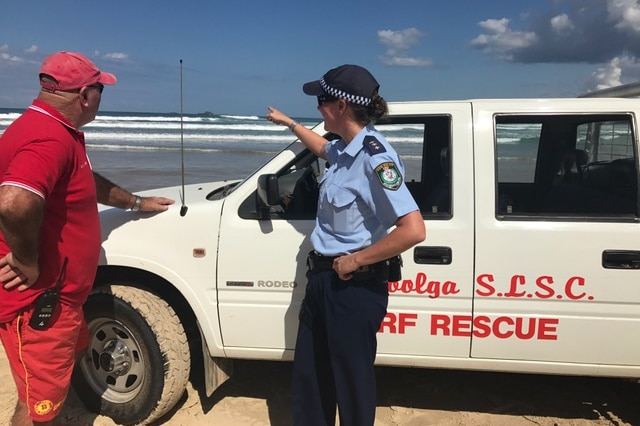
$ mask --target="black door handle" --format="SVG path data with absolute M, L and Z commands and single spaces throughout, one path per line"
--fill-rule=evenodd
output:
M 420 246 L 414 248 L 414 262 L 417 264 L 438 264 L 447 265 L 452 263 L 452 251 L 450 247 L 440 246 Z
M 602 254 L 602 266 L 607 269 L 640 269 L 640 251 L 632 250 L 604 250 Z

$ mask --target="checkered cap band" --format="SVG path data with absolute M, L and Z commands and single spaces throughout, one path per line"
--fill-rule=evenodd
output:
M 371 102 L 371 98 L 360 96 L 350 94 L 338 89 L 333 88 L 325 82 L 324 77 L 319 80 L 322 88 L 326 93 L 336 98 L 344 99 L 351 103 L 364 106 L 368 106 Z

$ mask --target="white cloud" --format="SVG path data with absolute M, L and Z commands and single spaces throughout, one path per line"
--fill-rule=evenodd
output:
M 398 31 L 390 30 L 378 30 L 378 41 L 387 47 L 385 55 L 380 57 L 381 61 L 387 65 L 398 66 L 412 66 L 416 67 L 431 66 L 433 62 L 429 59 L 409 56 L 409 52 L 412 47 L 420 42 L 420 40 L 424 37 L 424 33 L 413 27 Z
M 482 34 L 471 41 L 472 46 L 478 47 L 486 53 L 492 54 L 504 59 L 509 60 L 513 59 L 513 51 L 531 46 L 537 41 L 537 37 L 534 32 L 512 31 L 509 27 L 510 20 L 506 18 L 500 19 L 490 19 L 480 22 L 479 26 L 490 33 L 488 34 Z
M 592 64 L 594 70 L 585 83 L 594 90 L 612 87 L 640 80 L 640 0 L 559 0 L 550 2 L 553 7 L 538 9 L 520 17 L 517 23 L 523 29 L 516 29 L 515 25 L 509 18 L 489 19 L 479 22 L 481 29 L 480 34 L 470 42 L 471 46 L 487 54 L 509 62 L 529 64 L 569 63 Z
M 5 65 L 9 66 L 22 63 L 24 62 L 24 59 L 14 55 L 10 53 L 9 45 L 5 44 L 0 47 L 0 67 Z
M 115 52 L 111 53 L 108 53 L 103 56 L 107 59 L 119 61 L 123 61 L 128 59 L 129 58 L 129 54 L 120 52 Z
M 479 22 L 479 26 L 490 32 L 497 33 L 504 33 L 509 31 L 508 27 L 510 20 L 506 18 L 500 19 L 490 19 Z
M 590 86 L 596 88 L 593 90 L 598 90 L 605 89 L 640 80 L 640 59 L 626 55 L 613 58 L 610 62 L 599 68 L 592 74 Z
M 575 27 L 569 16 L 566 14 L 562 14 L 554 17 L 550 20 L 551 27 L 555 32 L 560 33 L 566 32 L 574 29 Z
M 408 28 L 400 31 L 386 30 L 377 31 L 380 42 L 386 45 L 391 51 L 406 51 L 413 45 L 419 42 L 423 35 L 424 34 L 415 28 Z
M 408 57 L 396 56 L 381 56 L 380 59 L 384 64 L 394 66 L 402 66 L 421 67 L 425 67 L 432 66 L 433 64 L 432 60 L 423 58 Z
M 35 45 L 33 45 L 26 49 L 25 48 L 25 53 L 29 54 L 34 53 L 36 53 L 38 51 L 38 47 Z
M 615 27 L 622 30 L 630 30 L 634 32 L 640 32 L 640 6 L 637 0 L 609 0 L 607 4 L 607 11 L 610 19 L 615 22 Z
M 596 90 L 604 89 L 621 85 L 622 70 L 620 66 L 620 59 L 616 57 L 611 60 L 609 64 L 597 69 L 592 75 L 592 77 L 595 82 Z

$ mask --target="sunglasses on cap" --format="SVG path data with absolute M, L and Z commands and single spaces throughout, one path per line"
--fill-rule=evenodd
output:
M 336 100 L 338 99 L 329 95 L 319 95 L 321 96 L 317 96 L 317 100 L 318 106 L 319 107 L 323 104 L 327 102 L 331 102 Z

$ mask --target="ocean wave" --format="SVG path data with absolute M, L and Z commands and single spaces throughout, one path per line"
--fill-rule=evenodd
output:
M 246 133 L 220 133 L 216 134 L 212 133 L 187 133 L 182 134 L 182 138 L 186 141 L 203 141 L 254 142 L 277 143 L 291 143 L 297 139 L 288 132 L 280 134 Z M 106 140 L 139 141 L 142 143 L 155 140 L 160 141 L 180 140 L 180 133 L 155 132 L 123 133 L 118 134 L 111 132 L 92 132 L 86 131 L 85 136 L 86 141 L 101 140 Z M 398 143 L 415 144 L 422 144 L 422 138 L 418 137 L 399 137 L 388 136 L 386 139 L 392 144 Z
M 182 135 L 184 140 L 199 141 L 255 141 L 270 142 L 289 143 L 294 141 L 295 137 L 289 134 L 279 135 L 249 134 L 233 134 L 223 133 L 219 134 L 203 133 L 186 133 Z M 85 132 L 85 138 L 87 141 L 96 140 L 115 140 L 138 141 L 143 142 L 157 140 L 179 140 L 181 135 L 178 133 L 168 133 L 164 132 L 158 133 L 154 132 L 126 133 L 119 134 L 110 132 Z
M 188 122 L 181 126 L 180 122 L 156 122 L 158 121 L 142 122 L 137 121 L 133 122 L 103 121 L 96 120 L 83 127 L 83 131 L 89 131 L 94 128 L 128 129 L 163 130 L 179 130 L 181 127 L 186 130 L 230 131 L 282 132 L 288 129 L 281 126 L 276 126 L 271 123 L 259 124 L 209 124 Z
M 401 131 L 419 131 L 422 136 L 424 129 L 424 125 L 418 124 L 392 124 L 394 125 L 388 124 L 382 124 L 380 125 L 375 125 L 376 129 L 383 133 L 390 131 L 396 132 Z
M 261 117 L 255 116 L 248 116 L 228 115 L 220 115 L 220 117 L 224 118 L 240 120 L 259 120 L 260 118 Z
M 218 115 L 190 114 L 181 117 L 176 113 L 157 114 L 153 113 L 115 112 L 98 112 L 96 119 L 82 128 L 88 145 L 104 149 L 149 150 L 174 149 L 177 144 L 181 143 L 191 149 L 202 149 L 208 143 L 219 144 L 234 144 L 234 148 L 252 151 L 264 147 L 277 146 L 282 148 L 297 139 L 285 127 L 275 125 L 256 115 L 242 115 L 222 114 Z M 422 125 L 408 124 L 396 124 L 392 125 L 380 125 L 378 128 L 390 143 L 405 144 L 410 146 L 422 144 L 424 130 Z M 0 110 L 0 133 L 24 112 L 21 110 L 6 110 Z M 319 124 L 317 119 L 295 118 L 309 129 Z M 220 147 L 205 147 L 214 150 Z
M 180 116 L 139 116 L 131 115 L 133 116 L 110 115 L 97 115 L 95 121 L 99 122 L 102 121 L 122 121 L 145 122 L 180 122 Z M 190 122 L 211 122 L 220 121 L 220 118 L 214 117 L 204 117 L 184 116 L 181 121 Z
M 130 145 L 100 144 L 87 144 L 86 146 L 88 151 L 108 151 L 119 152 L 123 151 L 138 152 L 158 152 L 171 153 L 180 152 L 181 150 L 179 146 L 152 146 Z M 256 149 L 248 150 L 240 148 L 235 149 L 228 147 L 184 147 L 183 150 L 186 153 L 237 153 L 273 155 L 279 151 L 279 149 L 270 150 L 264 149 Z

